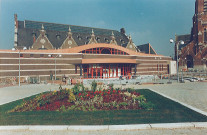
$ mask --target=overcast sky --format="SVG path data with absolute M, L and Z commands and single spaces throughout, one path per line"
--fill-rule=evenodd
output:
M 174 55 L 173 45 L 169 43 L 169 39 L 175 37 L 175 33 L 179 35 L 186 34 L 190 33 L 192 25 L 192 18 L 194 14 L 195 0 L 0 0 L 0 49 L 12 49 L 14 42 L 14 13 L 18 14 L 18 20 L 29 20 L 56 23 L 75 25 L 94 27 L 117 30 L 119 31 L 122 26 L 126 31 L 126 35 L 131 34 L 133 40 L 136 45 L 141 45 L 149 42 L 158 54 L 162 54 L 168 56 Z

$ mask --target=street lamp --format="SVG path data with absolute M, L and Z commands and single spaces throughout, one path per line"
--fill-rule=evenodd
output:
M 55 63 L 55 81 L 56 79 L 56 58 L 59 57 L 63 57 L 61 56 L 63 55 L 59 54 L 54 57 Z M 52 57 L 54 55 L 49 54 L 48 57 Z
M 20 50 L 17 49 L 18 51 L 19 57 L 18 55 L 19 59 L 19 86 L 21 86 L 20 83 L 20 75 L 21 77 L 20 72 Z M 12 52 L 13 51 L 17 50 L 14 48 L 12 48 Z M 26 50 L 28 48 L 24 47 L 23 50 Z
M 177 54 L 176 54 L 177 68 L 177 82 L 179 82 L 179 72 L 178 69 L 179 71 L 178 63 L 179 65 L 178 58 L 178 47 L 179 45 L 183 45 L 184 43 L 183 39 L 182 41 L 181 39 L 180 41 L 176 43 L 173 39 L 170 39 L 170 43 L 174 43 L 175 42 Z

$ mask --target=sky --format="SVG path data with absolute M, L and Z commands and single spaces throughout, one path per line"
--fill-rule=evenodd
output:
M 170 44 L 169 41 L 170 38 L 175 38 L 175 34 L 180 35 L 186 34 L 190 34 L 191 29 L 192 25 L 192 18 L 194 14 L 195 6 L 195 0 L 0 0 L 0 49 L 12 49 L 14 45 L 14 14 L 16 13 L 18 16 L 18 20 L 29 20 L 47 22 L 65 24 L 84 26 L 93 27 L 116 30 L 120 31 L 120 29 L 124 27 L 127 35 L 131 34 L 132 39 L 135 44 L 139 45 L 147 43 L 150 43 L 157 53 L 167 56 L 174 56 L 174 44 Z

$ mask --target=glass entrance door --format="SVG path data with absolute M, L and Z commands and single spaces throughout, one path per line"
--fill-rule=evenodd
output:
M 131 74 L 131 69 L 133 65 L 131 64 L 84 64 L 83 67 L 83 77 L 87 79 L 88 77 L 88 79 L 92 78 L 90 79 L 97 78 L 117 78 L 121 76 L 126 76 Z

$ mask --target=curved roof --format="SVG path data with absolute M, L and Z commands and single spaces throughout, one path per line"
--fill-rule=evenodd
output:
M 121 51 L 125 52 L 130 55 L 146 56 L 163 56 L 161 55 L 151 54 L 147 54 L 133 51 L 123 47 L 116 45 L 112 44 L 98 43 L 96 44 L 89 44 L 76 47 L 73 48 L 52 50 L 19 50 L 22 52 L 30 52 L 45 53 L 80 53 L 81 51 L 89 49 L 102 47 L 109 48 L 117 49 Z M 12 51 L 10 50 L 1 50 L 5 52 L 6 51 Z M 17 52 L 19 51 L 17 50 L 16 50 Z
M 133 51 L 123 47 L 116 45 L 112 44 L 98 43 L 96 44 L 89 44 L 85 45 L 72 48 L 68 49 L 60 49 L 59 51 L 63 53 L 67 53 L 65 52 L 72 53 L 78 53 L 85 50 L 95 48 L 105 47 L 106 48 L 111 48 L 119 50 L 125 52 L 130 55 L 144 55 L 146 56 L 151 54 L 149 54 L 141 53 Z

